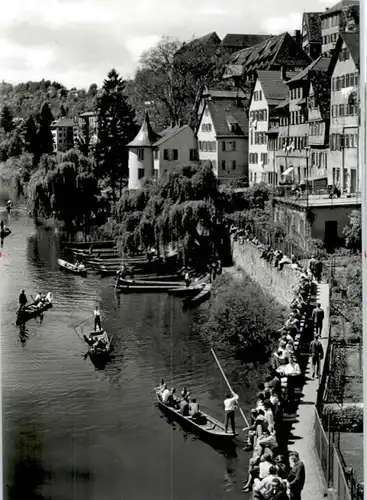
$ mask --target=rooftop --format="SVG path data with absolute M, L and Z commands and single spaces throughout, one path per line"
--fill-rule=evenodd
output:
M 165 142 L 178 134 L 182 131 L 187 129 L 191 129 L 189 125 L 182 125 L 184 126 L 176 125 L 178 126 L 170 127 L 161 133 L 162 137 L 155 142 L 153 146 L 159 146 Z
M 305 67 L 310 63 L 311 59 L 291 36 L 287 31 L 285 33 L 272 37 L 260 43 L 248 48 L 240 50 L 232 55 L 229 65 L 227 67 L 224 77 L 228 77 L 232 76 L 231 71 L 231 66 L 243 66 L 243 72 L 253 71 L 262 69 L 269 70 L 274 65 L 279 66 L 298 66 Z
M 324 12 L 320 15 L 323 17 L 333 14 L 349 7 L 355 6 L 359 6 L 360 4 L 359 0 L 341 0 L 341 1 L 337 3 L 333 6 L 329 8 Z
M 289 204 L 303 208 L 307 208 L 307 206 L 310 208 L 325 208 L 343 206 L 357 206 L 361 204 L 361 196 L 359 192 L 349 197 L 343 195 L 339 198 L 331 198 L 326 194 L 309 194 L 308 199 L 308 205 L 307 202 L 307 194 L 304 194 L 300 197 L 295 196 L 287 195 L 283 197 L 275 197 L 276 201 L 283 204 Z
M 97 113 L 94 111 L 89 111 L 85 112 L 79 115 L 80 117 L 84 117 L 97 116 Z
M 222 41 L 221 45 L 225 47 L 238 47 L 238 49 L 246 48 L 257 44 L 262 42 L 267 39 L 274 35 L 254 34 L 227 34 Z
M 126 146 L 131 147 L 148 147 L 153 145 L 161 136 L 154 131 L 151 126 L 148 113 L 146 111 L 144 120 L 138 133 L 134 139 Z
M 215 99 L 228 99 L 245 98 L 245 93 L 241 90 L 240 89 L 236 90 L 223 90 L 207 89 L 203 91 L 202 97 L 211 97 Z
M 70 118 L 64 117 L 62 117 L 52 122 L 51 127 L 73 127 L 74 125 L 74 121 Z
M 268 71 L 260 70 L 257 72 L 257 76 L 260 81 L 263 93 L 267 100 L 269 105 L 278 105 L 282 101 L 287 98 L 288 94 L 288 88 L 286 82 L 282 79 L 280 71 Z M 295 72 L 288 72 L 287 77 L 293 78 L 297 73 Z
M 308 12 L 303 14 L 303 23 L 306 24 L 308 37 L 308 42 L 322 42 L 321 29 L 321 17 L 320 19 L 321 12 Z
M 212 32 L 200 37 L 192 40 L 188 42 L 184 42 L 181 48 L 177 51 L 176 55 L 182 55 L 188 50 L 197 49 L 195 48 L 206 46 L 220 46 L 221 40 L 216 32 Z
M 331 58 L 321 56 L 315 60 L 311 62 L 311 64 L 301 71 L 297 73 L 293 78 L 288 81 L 288 83 L 292 83 L 298 81 L 309 78 L 309 71 L 320 72 L 327 72 L 330 66 Z
M 213 123 L 214 128 L 217 136 L 248 136 L 248 120 L 243 108 L 238 106 L 233 100 L 221 100 L 219 101 L 209 101 L 207 104 Z M 230 125 L 237 123 L 238 130 L 232 132 Z

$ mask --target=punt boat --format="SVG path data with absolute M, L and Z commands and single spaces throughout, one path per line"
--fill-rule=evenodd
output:
M 91 358 L 109 358 L 113 348 L 112 345 L 112 338 L 110 338 L 105 330 L 98 331 L 91 331 L 88 336 L 84 334 L 84 339 L 88 346 L 88 353 Z M 104 343 L 104 347 L 100 346 L 95 347 L 95 343 L 98 341 L 102 341 Z
M 198 284 L 195 285 L 178 287 L 169 289 L 168 292 L 171 296 L 172 295 L 180 297 L 192 297 L 198 294 L 202 291 L 204 285 Z
M 78 265 L 71 263 L 68 262 L 62 259 L 58 259 L 58 263 L 59 267 L 74 274 L 79 274 L 77 275 L 85 276 L 87 275 L 87 271 L 84 265 L 82 264 Z
M 52 300 L 52 294 L 50 301 L 44 301 L 40 307 L 33 303 L 26 306 L 22 310 L 18 310 L 16 316 L 16 325 L 20 325 L 25 323 L 30 319 L 34 318 L 41 315 L 45 311 L 53 307 Z
M 234 434 L 231 432 L 225 432 L 225 427 L 221 422 L 200 410 L 202 420 L 200 423 L 195 421 L 189 416 L 183 416 L 180 411 L 163 403 L 158 390 L 156 390 L 156 395 L 158 406 L 173 418 L 183 425 L 187 425 L 191 431 L 208 439 L 219 441 L 225 444 L 231 443 L 238 434 Z
M 201 291 L 196 295 L 192 297 L 188 297 L 183 299 L 183 303 L 185 307 L 193 307 L 200 304 L 209 298 L 211 294 L 211 284 L 209 283 L 205 284 Z
M 144 280 L 138 279 L 132 279 L 120 278 L 118 281 L 118 285 L 124 286 L 156 286 L 160 287 L 161 286 L 165 286 L 171 288 L 175 288 L 179 287 L 181 288 L 183 284 L 183 281 L 171 281 L 173 282 L 165 281 Z

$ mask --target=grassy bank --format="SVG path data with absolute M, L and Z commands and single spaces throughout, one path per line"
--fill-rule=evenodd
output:
M 226 366 L 232 370 L 231 379 L 236 380 L 242 385 L 249 384 L 249 372 L 256 370 L 256 381 L 262 380 L 277 337 L 276 330 L 283 326 L 287 312 L 280 305 L 255 282 L 242 272 L 231 268 L 228 272 L 218 277 L 213 286 L 212 295 L 207 308 L 198 313 L 197 331 L 208 338 L 211 344 L 226 360 Z

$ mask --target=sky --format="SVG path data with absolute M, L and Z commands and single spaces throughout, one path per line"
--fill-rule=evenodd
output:
M 156 44 L 163 35 L 186 41 L 214 31 L 222 38 L 228 33 L 265 33 L 274 34 L 301 29 L 302 12 L 307 11 L 323 11 L 334 4 L 336 0 L 260 0 L 254 1 L 236 0 L 22 0 L 1 0 L 3 4 L 0 20 L 0 80 L 12 83 L 45 80 L 57 81 L 68 87 L 88 88 L 91 83 L 101 84 L 108 71 L 113 67 L 125 78 L 132 77 L 139 63 L 140 54 Z

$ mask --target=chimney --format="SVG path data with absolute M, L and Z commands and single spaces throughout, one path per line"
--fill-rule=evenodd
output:
M 286 69 L 285 66 L 281 66 L 280 71 L 281 75 L 281 79 L 282 81 L 286 81 L 287 79 Z
M 302 43 L 301 38 L 301 34 L 300 30 L 294 30 L 292 38 L 293 38 L 297 45 L 301 46 Z

